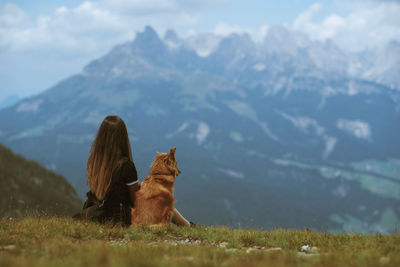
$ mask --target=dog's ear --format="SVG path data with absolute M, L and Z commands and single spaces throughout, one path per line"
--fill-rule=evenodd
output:
M 176 147 L 175 147 L 171 149 L 170 150 L 168 154 L 168 155 L 170 159 L 175 160 L 175 155 Z

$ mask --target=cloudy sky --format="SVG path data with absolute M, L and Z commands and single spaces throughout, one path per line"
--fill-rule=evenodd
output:
M 302 0 L 284 0 L 280 1 L 264 0 L 101 0 L 94 1 L 70 0 L 63 1 L 59 0 L 30 1 L 22 0 L 0 1 L 0 102 L 9 95 L 23 97 L 39 93 L 65 78 L 80 71 L 89 61 L 103 55 L 113 46 L 125 41 L 132 40 L 137 32 L 143 30 L 145 25 L 152 25 L 160 35 L 167 29 L 173 29 L 183 38 L 194 34 L 210 32 L 222 35 L 227 35 L 233 32 L 248 32 L 254 40 L 260 42 L 267 33 L 269 28 L 274 25 L 285 25 L 288 29 L 305 31 L 312 39 L 319 40 L 333 39 L 343 49 L 357 51 L 370 47 L 380 46 L 393 39 L 400 40 L 400 1 L 392 0 L 326 0 L 322 1 Z

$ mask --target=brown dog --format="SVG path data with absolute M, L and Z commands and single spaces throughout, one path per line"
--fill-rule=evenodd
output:
M 173 195 L 174 185 L 176 177 L 180 174 L 180 170 L 177 167 L 177 162 L 175 158 L 175 154 L 176 148 L 172 148 L 169 153 L 157 153 L 148 175 L 141 184 L 141 188 L 136 193 L 135 206 L 132 210 L 132 226 L 143 225 L 163 225 L 171 223 L 175 199 Z

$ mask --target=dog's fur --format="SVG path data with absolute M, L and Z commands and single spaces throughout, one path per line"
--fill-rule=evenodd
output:
M 132 210 L 132 226 L 145 225 L 163 225 L 171 223 L 174 207 L 175 199 L 173 195 L 174 185 L 176 177 L 180 174 L 180 170 L 177 167 L 177 162 L 175 158 L 175 154 L 176 148 L 172 148 L 169 153 L 157 153 L 148 175 L 141 184 L 140 188 L 136 193 L 135 206 Z

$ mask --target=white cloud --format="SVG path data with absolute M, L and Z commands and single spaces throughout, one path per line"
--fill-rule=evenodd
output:
M 86 1 L 75 7 L 68 8 L 64 6 L 57 7 L 53 12 L 32 18 L 15 4 L 0 5 L 0 50 L 13 53 L 18 53 L 26 51 L 50 51 L 74 54 L 91 54 L 96 57 L 108 50 L 114 45 L 132 39 L 137 31 L 143 30 L 144 26 L 150 24 L 158 31 L 162 32 L 169 28 L 186 27 L 198 23 L 202 14 L 208 10 L 223 4 L 230 0 L 206 1 L 194 1 L 172 0 L 167 1 L 155 0 L 104 0 L 99 2 Z
M 260 41 L 264 39 L 268 32 L 269 28 L 269 26 L 265 24 L 263 24 L 258 28 L 245 27 L 235 24 L 228 24 L 220 22 L 216 25 L 212 31 L 214 34 L 222 36 L 227 36 L 234 33 L 238 33 L 242 34 L 244 33 L 249 34 L 252 38 L 252 39 L 256 41 Z
M 67 53 L 95 53 L 99 51 L 104 51 L 104 48 L 133 35 L 133 31 L 127 29 L 127 25 L 116 15 L 102 8 L 98 4 L 91 2 L 85 2 L 80 5 L 71 9 L 64 7 L 59 7 L 51 14 L 41 15 L 36 18 L 29 18 L 23 10 L 12 4 L 6 4 L 1 10 L 0 34 L 4 37 L 0 39 L 0 49 L 7 52 L 16 53 L 27 51 L 48 51 Z M 3 19 L 14 15 L 18 15 L 18 20 Z
M 2 8 L 0 5 L 0 25 L 1 27 L 8 26 L 10 27 L 24 23 L 26 19 L 26 17 L 25 13 L 14 4 L 10 3 L 6 3 Z
M 114 10 L 120 13 L 124 13 L 130 15 L 130 16 L 135 15 L 156 15 L 170 13 L 175 15 L 178 13 L 188 12 L 193 14 L 199 12 L 206 11 L 216 7 L 222 6 L 226 4 L 232 0 L 204 0 L 200 1 L 194 0 L 102 0 L 101 5 L 108 9 Z
M 337 14 L 331 14 L 319 21 L 313 20 L 323 7 L 321 4 L 316 3 L 312 5 L 295 19 L 293 25 L 294 29 L 306 32 L 313 40 L 319 40 L 334 39 L 341 47 L 351 51 L 359 51 L 366 48 L 371 48 L 384 45 L 391 40 L 400 40 L 400 21 L 399 17 L 400 11 L 400 3 L 393 1 L 375 1 L 371 2 L 358 2 L 351 6 L 351 10 L 347 15 L 341 16 Z

